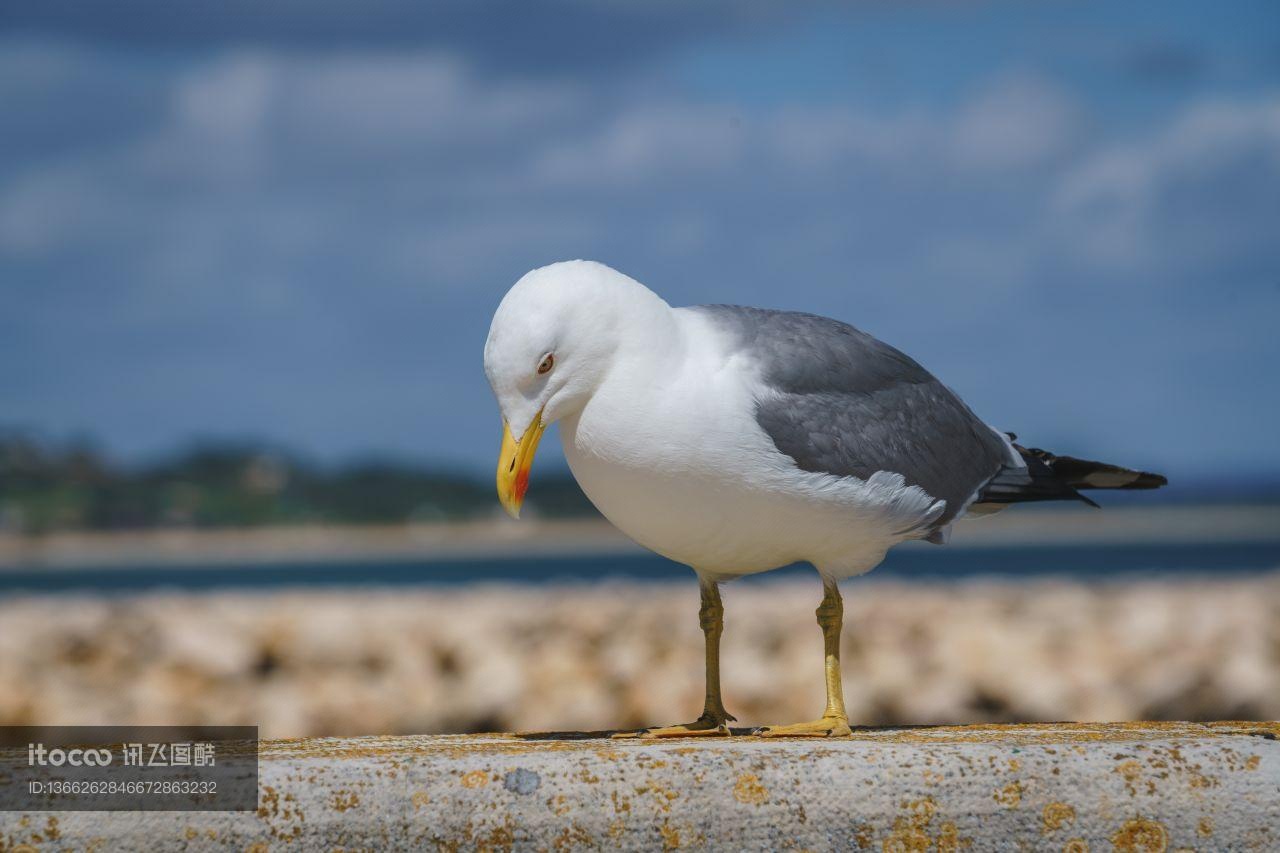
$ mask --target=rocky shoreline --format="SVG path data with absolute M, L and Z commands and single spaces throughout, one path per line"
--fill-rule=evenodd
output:
M 590 730 L 673 722 L 697 716 L 703 688 L 697 592 L 693 582 L 673 584 L 616 583 L 567 586 L 474 586 L 450 589 L 316 590 L 90 597 L 28 595 L 0 599 L 0 724 L 257 724 L 267 737 L 517 730 Z M 845 673 L 849 710 L 856 723 L 881 725 L 999 721 L 1280 719 L 1280 572 L 1251 578 L 1081 583 L 1068 581 L 908 583 L 867 579 L 846 584 Z M 816 580 L 782 579 L 727 585 L 723 676 L 727 705 L 743 726 L 808 718 L 822 706 L 821 643 L 812 615 L 820 590 Z

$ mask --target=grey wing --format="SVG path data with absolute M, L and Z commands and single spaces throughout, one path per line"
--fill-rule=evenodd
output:
M 944 514 L 935 522 L 934 529 L 947 525 L 1010 460 L 1005 442 L 934 376 L 902 352 L 851 326 L 825 317 L 736 306 L 713 305 L 696 307 L 732 336 L 738 346 L 759 362 L 769 392 L 757 399 L 757 420 L 776 446 L 803 470 L 867 479 L 880 470 L 898 474 L 933 497 L 947 501 Z

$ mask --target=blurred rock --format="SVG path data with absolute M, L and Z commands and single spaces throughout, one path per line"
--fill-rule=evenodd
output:
M 683 721 L 698 715 L 703 689 L 697 590 L 690 583 L 384 590 L 294 590 L 262 593 L 156 594 L 106 599 L 68 596 L 16 596 L 0 602 L 0 723 L 259 724 L 265 737 L 497 730 L 601 729 Z M 1280 718 L 1280 574 L 1247 579 L 1081 583 L 1058 581 L 911 584 L 870 580 L 846 584 L 845 677 L 850 715 L 861 724 L 902 724 L 1075 720 Z M 822 705 L 821 639 L 812 614 L 821 592 L 815 580 L 761 580 L 725 586 L 724 687 L 727 707 L 746 725 L 810 719 Z

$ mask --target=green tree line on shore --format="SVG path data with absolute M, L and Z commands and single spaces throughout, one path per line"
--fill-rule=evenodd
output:
M 34 534 L 70 530 L 123 530 L 174 527 L 213 528 L 297 524 L 376 524 L 476 519 L 500 513 L 491 482 L 471 476 L 393 460 L 367 460 L 335 466 L 319 465 L 296 455 L 259 445 L 205 443 L 148 464 L 120 465 L 85 443 L 57 444 L 21 434 L 0 433 L 0 531 Z M 551 517 L 587 516 L 595 512 L 568 473 L 541 478 L 527 505 L 531 513 Z

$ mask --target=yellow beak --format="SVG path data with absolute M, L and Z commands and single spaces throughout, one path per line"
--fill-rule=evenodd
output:
M 546 427 L 540 410 L 520 440 L 515 440 L 505 419 L 502 442 L 496 475 L 497 492 L 501 504 L 512 518 L 518 518 L 529 483 L 529 474 L 539 441 Z

